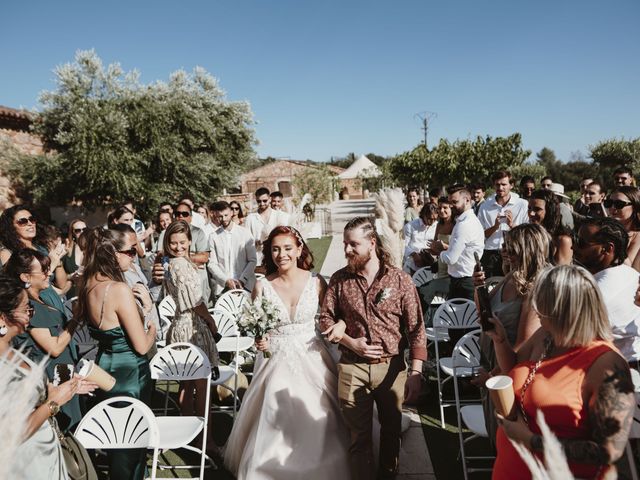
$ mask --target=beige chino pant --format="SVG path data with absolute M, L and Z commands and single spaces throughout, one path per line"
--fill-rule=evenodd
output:
M 400 445 L 402 408 L 406 378 L 406 365 L 401 355 L 392 358 L 389 363 L 370 364 L 366 363 L 338 363 L 339 378 L 338 395 L 343 416 L 350 431 L 350 467 L 352 480 L 371 480 L 376 478 L 373 471 L 372 430 L 373 404 L 376 403 L 381 427 L 378 478 L 394 478 L 398 468 L 398 460 Z

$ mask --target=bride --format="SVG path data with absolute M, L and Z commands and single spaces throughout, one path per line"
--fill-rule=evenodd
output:
M 308 271 L 313 267 L 313 257 L 298 231 L 291 227 L 280 226 L 273 230 L 264 245 L 266 277 L 257 282 L 252 295 L 253 299 L 264 296 L 280 309 L 279 326 L 255 344 L 258 350 L 272 353 L 269 359 L 258 358 L 252 382 L 246 394 L 226 447 L 224 462 L 226 467 L 240 480 L 283 480 L 304 478 L 310 480 L 342 480 L 350 477 L 347 455 L 348 449 L 348 433 L 342 419 L 337 396 L 337 372 L 335 364 L 323 341 L 316 333 L 315 315 L 326 291 L 326 281 Z

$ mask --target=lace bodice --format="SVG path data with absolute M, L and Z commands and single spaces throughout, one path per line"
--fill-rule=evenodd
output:
M 311 274 L 301 294 L 294 312 L 294 318 L 290 318 L 289 308 L 282 300 L 271 284 L 267 279 L 261 279 L 263 290 L 263 295 L 280 309 L 280 321 L 278 327 L 271 333 L 284 335 L 300 333 L 304 331 L 313 332 L 315 327 L 315 318 L 318 308 L 318 297 L 317 282 L 315 274 Z

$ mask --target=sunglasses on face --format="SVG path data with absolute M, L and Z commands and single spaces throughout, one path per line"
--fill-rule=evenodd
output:
M 606 199 L 603 203 L 606 209 L 607 208 L 614 208 L 618 210 L 620 210 L 627 206 L 633 205 L 632 204 L 632 202 L 628 201 L 618 200 Z
M 86 227 L 82 227 L 84 228 L 74 228 L 73 231 L 76 234 L 80 234 L 86 230 Z
M 238 207 L 231 207 L 230 206 L 231 210 L 235 211 L 239 211 L 241 209 Z
M 191 213 L 187 211 L 176 211 L 173 215 L 177 218 L 185 218 L 191 216 Z
M 27 306 L 24 311 L 22 310 L 15 310 L 12 312 L 17 313 L 25 313 L 27 314 L 29 319 L 30 319 L 34 316 L 35 310 L 33 307 L 29 306 Z
M 16 220 L 16 223 L 21 226 L 26 226 L 27 224 L 31 224 L 36 225 L 36 220 L 34 216 L 30 216 L 28 217 L 24 217 Z
M 119 251 L 118 252 L 122 254 L 126 255 L 132 258 L 133 258 L 137 255 L 137 251 L 135 247 L 131 247 L 129 250 Z

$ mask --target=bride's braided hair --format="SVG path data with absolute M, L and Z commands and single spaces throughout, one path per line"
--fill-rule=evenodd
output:
M 276 236 L 283 235 L 287 235 L 293 238 L 297 246 L 302 248 L 301 256 L 296 260 L 298 268 L 309 271 L 314 268 L 313 259 L 313 255 L 303 238 L 298 230 L 293 227 L 287 226 L 278 226 L 272 230 L 268 238 L 263 244 L 263 264 L 265 267 L 267 276 L 274 273 L 278 270 L 271 253 L 271 248 L 273 240 Z

